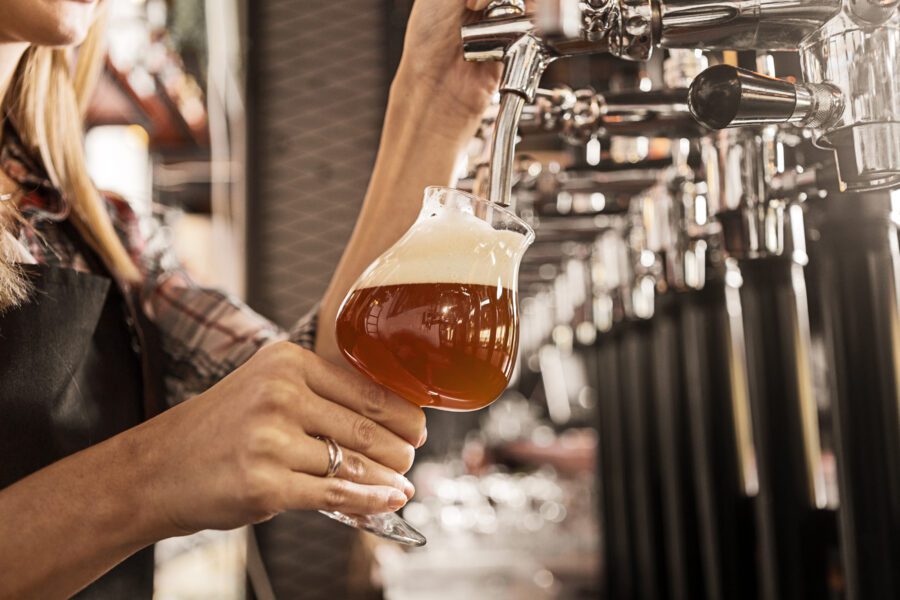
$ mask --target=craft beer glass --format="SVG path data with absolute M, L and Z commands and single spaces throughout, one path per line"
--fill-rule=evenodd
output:
M 421 212 L 410 230 L 360 276 L 341 306 L 336 323 L 337 342 L 342 353 L 353 366 L 378 383 L 420 406 L 455 411 L 477 410 L 493 402 L 508 385 L 518 349 L 517 279 L 521 257 L 535 237 L 530 227 L 509 210 L 456 189 L 428 187 Z M 400 538 L 369 524 L 353 523 L 385 537 Z M 378 519 L 389 517 L 408 527 L 397 515 L 376 515 Z

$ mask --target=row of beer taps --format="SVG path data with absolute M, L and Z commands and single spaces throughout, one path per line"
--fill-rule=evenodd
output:
M 522 354 L 527 357 L 563 326 L 572 330 L 568 342 L 614 362 L 598 371 L 621 380 L 614 386 L 598 380 L 601 409 L 601 461 L 608 536 L 608 592 L 614 598 L 820 598 L 830 594 L 853 599 L 900 597 L 900 255 L 896 211 L 900 198 L 900 0 L 536 0 L 530 13 L 522 0 L 495 0 L 481 19 L 461 30 L 467 60 L 504 62 L 499 102 L 483 119 L 484 151 L 471 164 L 474 191 L 534 222 L 538 239 L 522 271 L 522 292 L 580 306 L 554 312 L 539 326 L 523 324 Z M 543 75 L 555 60 L 603 53 L 625 61 L 662 65 L 655 82 L 645 77 L 629 91 L 541 87 Z M 516 147 L 542 137 L 562 140 L 570 164 L 524 156 Z M 721 515 L 744 515 L 754 535 L 741 538 L 722 523 Z M 630 381 L 625 369 L 639 365 L 654 382 Z M 838 492 L 830 485 L 826 454 L 835 456 Z M 586 287 L 560 300 L 560 280 Z M 660 499 L 627 496 L 634 489 L 659 490 Z M 656 545 L 665 546 L 664 559 L 653 560 Z M 653 502 L 663 514 L 654 522 Z
M 607 106 L 605 98 L 560 90 L 540 94 L 538 85 L 547 66 L 559 58 L 588 53 L 609 53 L 628 60 L 649 60 L 654 48 L 715 50 L 798 51 L 806 83 L 797 84 L 726 66 L 715 67 L 701 74 L 686 100 L 698 122 L 716 130 L 732 126 L 791 122 L 808 128 L 820 146 L 832 148 L 840 156 L 840 175 L 850 190 L 895 186 L 900 178 L 896 168 L 900 142 L 895 136 L 897 124 L 889 119 L 896 110 L 896 76 L 883 77 L 895 69 L 897 0 L 751 0 L 724 2 L 640 0 L 540 1 L 536 16 L 524 14 L 524 0 L 498 0 L 488 8 L 485 19 L 462 29 L 464 54 L 469 61 L 500 60 L 505 63 L 500 104 L 495 122 L 489 191 L 492 199 L 507 205 L 513 141 L 525 106 L 540 96 L 542 108 L 531 113 L 542 123 L 601 128 L 607 115 L 615 117 L 616 103 Z M 677 92 L 663 110 L 678 111 Z M 569 119 L 554 119 L 554 108 Z

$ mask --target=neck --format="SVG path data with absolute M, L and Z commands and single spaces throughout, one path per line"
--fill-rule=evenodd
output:
M 3 102 L 13 75 L 22 56 L 29 46 L 29 43 L 17 42 L 8 42 L 6 43 L 0 43 L 0 105 Z

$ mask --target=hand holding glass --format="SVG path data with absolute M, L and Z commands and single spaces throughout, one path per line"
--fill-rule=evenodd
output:
M 508 385 L 518 349 L 517 279 L 521 257 L 534 238 L 533 230 L 513 213 L 490 202 L 450 188 L 430 187 L 426 191 L 422 210 L 410 230 L 362 274 L 344 300 L 337 317 L 336 332 L 339 349 L 353 366 L 377 382 L 419 406 L 456 411 L 478 410 L 494 401 Z M 394 514 L 359 517 L 329 514 L 342 521 L 391 539 L 421 545 L 425 538 Z

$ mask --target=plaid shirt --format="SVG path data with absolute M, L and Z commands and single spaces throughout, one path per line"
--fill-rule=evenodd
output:
M 167 402 L 172 405 L 206 390 L 247 360 L 264 345 L 281 340 L 290 340 L 308 348 L 313 346 L 315 338 L 315 309 L 303 318 L 289 331 L 284 330 L 255 312 L 239 300 L 220 291 L 197 286 L 182 268 L 168 243 L 165 229 L 154 218 L 143 224 L 125 199 L 111 194 L 104 194 L 103 198 L 117 233 L 143 275 L 141 298 L 142 309 L 159 330 L 164 358 L 164 384 Z M 69 216 L 70 208 L 63 194 L 52 185 L 42 165 L 26 151 L 11 126 L 6 125 L 0 152 L 0 168 L 18 184 L 23 194 L 18 203 L 24 222 L 15 234 L 23 261 L 90 272 L 89 264 L 58 225 Z

